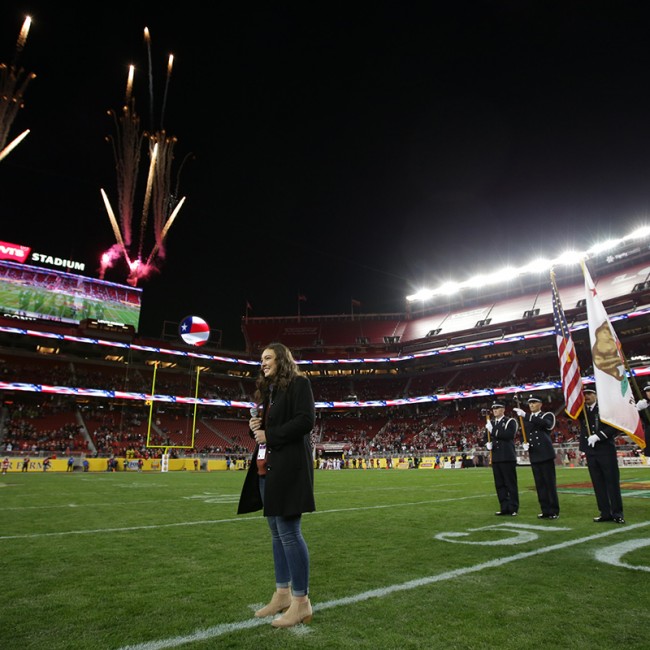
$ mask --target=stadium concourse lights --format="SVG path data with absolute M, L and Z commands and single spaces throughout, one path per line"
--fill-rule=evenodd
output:
M 549 271 L 554 266 L 568 266 L 577 264 L 594 256 L 615 248 L 621 244 L 650 236 L 650 226 L 642 226 L 624 237 L 619 239 L 610 239 L 596 244 L 584 252 L 567 251 L 555 259 L 538 258 L 519 268 L 508 267 L 493 273 L 476 275 L 462 282 L 449 281 L 434 289 L 423 289 L 405 297 L 408 302 L 426 301 L 437 296 L 446 296 L 455 294 L 464 289 L 472 288 L 477 289 L 487 286 L 513 280 L 513 279 L 522 275 Z

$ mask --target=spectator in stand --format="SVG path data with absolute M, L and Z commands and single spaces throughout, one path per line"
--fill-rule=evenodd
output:
M 491 453 L 491 460 L 496 491 L 501 509 L 494 514 L 498 516 L 517 516 L 519 507 L 518 486 L 516 464 L 517 460 L 514 441 L 518 428 L 516 420 L 505 416 L 505 404 L 501 402 L 494 402 L 491 407 L 492 417 L 486 422 L 487 438 L 486 447 Z
M 542 412 L 542 400 L 538 397 L 531 395 L 528 400 L 529 414 L 520 408 L 514 408 L 515 413 L 520 417 L 523 429 L 524 440 L 523 449 L 528 451 L 539 503 L 542 511 L 538 515 L 538 519 L 558 519 L 560 509 L 557 491 L 555 461 L 556 453 L 552 440 L 552 434 L 556 420 L 553 412 Z
M 581 420 L 580 451 L 585 453 L 586 461 L 600 513 L 593 521 L 598 523 L 605 522 L 613 522 L 619 524 L 624 524 L 623 507 L 620 483 L 620 474 L 616 449 L 616 438 L 619 431 L 609 425 L 600 422 L 596 390 L 586 387 L 583 391 L 585 399 L 585 417 Z
M 289 349 L 281 343 L 272 343 L 262 351 L 260 373 L 256 383 L 255 401 L 261 408 L 261 417 L 257 414 L 249 420 L 250 433 L 257 443 L 243 486 L 238 507 L 238 515 L 262 509 L 271 531 L 276 590 L 266 606 L 255 612 L 255 617 L 268 617 L 284 611 L 282 616 L 272 620 L 271 625 L 280 629 L 312 621 L 312 607 L 308 596 L 310 555 L 301 530 L 302 513 L 315 511 L 314 486 L 314 468 L 310 435 L 315 423 L 315 405 L 310 381 L 299 369 Z
M 644 430 L 646 445 L 644 451 L 646 458 L 650 457 L 650 446 L 647 444 L 650 436 L 650 384 L 646 384 L 643 389 L 645 397 L 636 403 L 636 407 L 640 414 Z M 650 461 L 646 462 L 650 463 Z

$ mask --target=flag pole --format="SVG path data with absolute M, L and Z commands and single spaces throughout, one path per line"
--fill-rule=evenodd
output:
M 527 443 L 527 437 L 523 420 L 522 416 L 518 416 L 519 421 L 522 432 L 523 442 L 524 444 Z M 516 393 L 514 397 L 518 408 L 521 408 L 520 404 L 519 395 L 517 394 Z
M 589 422 L 587 415 L 587 409 L 586 405 L 583 409 L 583 413 L 582 413 L 584 417 L 586 426 L 587 436 L 588 438 L 591 434 L 591 430 Z
M 489 411 L 486 410 L 485 416 L 486 418 L 486 424 L 490 423 L 490 418 Z M 492 450 L 489 450 L 489 464 L 491 467 L 492 463 Z M 486 429 L 487 431 L 487 441 L 491 443 L 491 435 L 490 431 Z
M 587 413 L 588 406 L 585 404 L 582 410 L 585 421 L 587 437 L 589 437 L 592 433 Z M 585 260 L 581 260 L 580 264 L 583 274 L 583 278 L 585 275 L 586 264 Z M 598 390 L 595 383 L 595 373 L 594 375 L 594 389 Z

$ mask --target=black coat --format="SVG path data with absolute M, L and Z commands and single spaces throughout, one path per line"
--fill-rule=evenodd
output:
M 515 419 L 504 416 L 498 423 L 493 419 L 491 420 L 493 427 L 490 437 L 492 444 L 492 463 L 501 462 L 516 462 L 517 458 L 515 448 L 514 440 L 518 430 L 518 425 Z
M 580 420 L 581 434 L 580 432 L 579 447 L 580 451 L 588 455 L 586 456 L 604 454 L 616 454 L 616 438 L 620 432 L 610 425 L 600 422 L 598 405 L 596 402 L 591 408 L 585 404 L 583 415 Z M 589 436 L 593 434 L 597 434 L 600 440 L 595 443 L 594 447 L 589 446 L 587 441 Z M 587 428 L 584 418 L 586 414 L 589 424 L 589 428 Z
M 522 418 L 523 426 L 529 446 L 529 456 L 531 464 L 547 461 L 555 458 L 556 452 L 552 442 L 551 433 L 555 426 L 556 422 L 555 415 L 551 412 L 540 412 L 536 415 L 529 413 Z
M 646 444 L 644 451 L 644 455 L 647 457 L 650 456 L 650 441 L 649 443 L 650 435 L 650 405 L 639 412 L 643 427 Z
M 267 467 L 264 505 L 260 495 L 256 461 L 258 445 L 255 449 L 243 485 L 238 508 L 238 515 L 263 509 L 264 516 L 289 516 L 315 511 L 314 486 L 314 463 L 310 435 L 315 423 L 315 410 L 313 393 L 309 380 L 303 376 L 298 376 L 289 385 L 286 391 L 278 390 L 271 404 L 265 401 L 264 408 L 266 419 L 264 429 L 267 441 Z

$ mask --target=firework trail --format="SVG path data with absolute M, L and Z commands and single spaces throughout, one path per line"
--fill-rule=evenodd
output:
M 174 57 L 170 54 L 168 61 L 166 80 L 164 91 L 161 113 L 161 123 L 160 128 L 163 129 L 164 127 L 164 119 L 167 100 L 168 91 L 171 74 L 173 65 Z
M 6 157 L 28 134 L 29 130 L 25 131 L 6 146 L 10 129 L 19 110 L 24 106 L 23 97 L 29 82 L 37 76 L 33 73 L 28 73 L 22 68 L 18 67 L 19 58 L 25 45 L 31 24 L 31 17 L 26 16 L 17 40 L 13 62 L 9 65 L 0 62 L 0 161 Z
M 111 110 L 117 136 L 107 138 L 112 144 L 116 167 L 120 222 L 119 226 L 105 192 L 101 191 L 117 243 L 102 255 L 100 263 L 100 277 L 122 257 L 129 267 L 127 282 L 134 286 L 141 280 L 158 271 L 157 262 L 165 258 L 165 241 L 170 228 L 185 200 L 178 201 L 177 194 L 171 193 L 171 176 L 176 138 L 168 136 L 162 128 L 162 122 L 174 57 L 170 55 L 167 68 L 167 77 L 160 130 L 141 131 L 133 93 L 134 66 L 130 66 L 126 89 L 125 104 L 119 119 Z M 134 204 L 142 149 L 144 141 L 148 144 L 149 164 L 143 206 L 138 227 L 134 222 Z M 151 57 L 151 40 L 149 30 L 145 28 L 144 37 L 149 63 L 149 91 L 151 106 L 151 120 L 153 124 L 153 81 Z M 153 247 L 147 256 L 144 250 L 147 244 L 150 213 L 153 221 Z M 138 228 L 137 243 L 133 236 Z
M 157 160 L 158 146 L 155 141 L 150 143 L 150 163 L 146 186 L 144 201 L 140 225 L 140 235 L 137 259 L 142 259 L 143 253 L 144 239 L 151 203 L 151 198 Z
M 132 96 L 134 67 L 130 65 L 125 101 L 119 119 L 113 111 L 108 111 L 109 115 L 113 117 L 117 138 L 107 137 L 108 141 L 112 143 L 116 169 L 118 201 L 120 220 L 124 242 L 127 247 L 131 245 L 133 210 L 142 144 L 144 137 L 140 132 L 140 119 L 135 110 L 135 101 Z
M 146 26 L 144 29 L 144 38 L 147 49 L 148 65 L 149 92 L 150 108 L 150 124 L 152 129 L 155 128 L 154 117 L 154 100 L 153 77 L 150 32 Z

